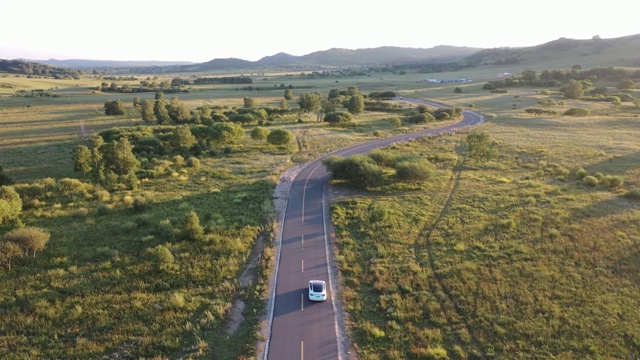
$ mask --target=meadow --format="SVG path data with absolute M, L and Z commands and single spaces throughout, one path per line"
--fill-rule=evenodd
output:
M 484 113 L 487 122 L 479 128 L 396 145 L 384 151 L 419 154 L 437 165 L 437 176 L 428 182 L 403 186 L 392 181 L 365 192 L 334 182 L 341 194 L 330 210 L 336 227 L 336 255 L 342 278 L 342 297 L 349 316 L 352 339 L 361 359 L 452 358 L 628 358 L 637 356 L 640 346 L 638 279 L 638 200 L 626 196 L 640 185 L 637 107 L 625 103 L 616 109 L 609 104 L 563 100 L 557 89 L 517 88 L 506 94 L 491 94 L 481 86 L 503 68 L 486 68 L 465 73 L 437 74 L 439 78 L 466 77 L 475 81 L 462 84 L 429 84 L 421 81 L 426 74 L 382 72 L 363 75 L 321 76 L 317 74 L 251 74 L 253 90 L 231 85 L 193 86 L 188 93 L 174 94 L 191 108 L 206 105 L 242 107 L 244 97 L 254 98 L 259 106 L 276 106 L 289 86 L 296 95 L 357 86 L 362 93 L 392 90 L 403 96 L 431 100 Z M 142 180 L 140 190 L 108 190 L 73 171 L 72 146 L 87 143 L 88 136 L 113 127 L 146 126 L 132 103 L 135 96 L 152 99 L 154 94 L 110 94 L 93 91 L 102 79 L 88 76 L 79 80 L 47 80 L 3 75 L 0 104 L 0 162 L 23 196 L 22 222 L 50 230 L 52 239 L 38 256 L 18 259 L 10 269 L 0 269 L 0 357 L 10 359 L 123 357 L 127 358 L 254 358 L 273 260 L 274 211 L 271 197 L 279 175 L 290 166 L 311 160 L 334 149 L 380 137 L 442 125 L 398 125 L 389 120 L 399 115 L 366 111 L 349 127 L 331 127 L 305 114 L 273 122 L 270 126 L 288 129 L 296 135 L 296 146 L 283 150 L 248 137 L 254 125 L 244 125 L 247 135 L 242 142 L 200 158 L 197 168 L 176 157 L 154 159 L 158 176 Z M 498 143 L 499 158 L 478 165 L 465 157 L 465 136 L 481 128 Z M 593 114 L 583 118 L 527 115 L 524 110 L 549 97 L 566 102 L 563 107 L 589 107 Z M 228 314 L 236 298 L 245 301 L 244 321 L 236 332 L 227 334 Z M 188 240 L 186 218 L 195 211 L 206 234 L 202 241 Z M 585 173 L 599 179 L 615 175 L 624 177 L 624 184 L 614 187 L 584 183 Z M 105 116 L 103 104 L 112 99 L 123 100 L 128 111 L 123 116 Z M 257 248 L 259 261 L 248 284 L 239 280 Z M 48 90 L 58 97 L 14 97 L 14 91 Z M 396 101 L 409 109 L 411 103 Z
M 639 110 L 632 105 L 621 109 L 577 102 L 567 106 L 589 106 L 594 116 L 578 118 L 560 116 L 543 118 L 529 116 L 521 110 L 547 96 L 533 89 L 523 89 L 498 98 L 486 96 L 469 84 L 464 100 L 449 98 L 447 102 L 472 103 L 489 117 L 481 129 L 489 133 L 498 146 L 498 158 L 481 165 L 468 159 L 464 139 L 473 129 L 463 129 L 455 135 L 448 134 L 389 147 L 387 157 L 415 154 L 431 159 L 439 168 L 435 179 L 410 187 L 390 180 L 386 185 L 345 196 L 345 185 L 335 181 L 334 187 L 340 187 L 339 198 L 332 206 L 332 218 L 336 227 L 337 257 L 344 285 L 343 300 L 351 321 L 352 337 L 361 359 L 489 358 L 504 359 L 534 359 L 637 358 L 640 338 L 638 283 L 638 263 L 640 252 L 640 215 L 638 199 L 640 149 L 636 140 Z M 623 177 L 624 185 L 607 186 L 603 178 Z M 588 176 L 602 180 L 599 184 L 585 181 Z

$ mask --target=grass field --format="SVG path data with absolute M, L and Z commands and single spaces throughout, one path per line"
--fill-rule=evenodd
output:
M 462 73 L 422 74 L 371 73 L 363 76 L 324 77 L 311 74 L 252 74 L 254 91 L 235 86 L 193 86 L 188 93 L 174 94 L 191 108 L 206 105 L 242 107 L 244 96 L 254 98 L 258 106 L 277 106 L 283 95 L 282 83 L 297 95 L 357 86 L 362 93 L 391 90 L 404 96 L 431 100 L 484 113 L 487 122 L 478 129 L 489 132 L 498 145 L 499 158 L 484 165 L 465 158 L 465 137 L 472 129 L 395 146 L 389 152 L 421 154 L 438 165 L 437 177 L 426 184 L 399 185 L 391 180 L 380 188 L 350 193 L 332 206 L 345 302 L 360 359 L 485 358 L 635 358 L 640 351 L 638 279 L 640 202 L 624 195 L 640 187 L 640 145 L 637 141 L 639 109 L 626 103 L 616 109 L 607 103 L 568 101 L 554 89 L 515 88 L 507 94 L 491 94 L 481 86 L 501 71 L 516 70 L 487 67 Z M 103 80 L 88 77 L 77 80 L 30 79 L 2 74 L 0 100 L 0 164 L 25 195 L 22 222 L 50 230 L 52 239 L 36 258 L 22 258 L 0 273 L 0 357 L 10 359 L 131 357 L 135 358 L 203 358 L 234 359 L 255 357 L 258 320 L 265 310 L 266 285 L 273 261 L 271 197 L 278 175 L 290 165 L 311 160 L 331 150 L 380 137 L 442 124 L 392 126 L 394 114 L 366 112 L 350 127 L 329 127 L 304 114 L 300 120 L 272 124 L 295 133 L 298 146 L 289 152 L 246 138 L 229 151 L 201 157 L 201 167 L 190 167 L 175 158 L 156 159 L 159 176 L 142 181 L 141 189 L 108 191 L 73 171 L 72 147 L 87 142 L 87 136 L 109 128 L 144 124 L 132 105 L 134 97 L 153 99 L 153 94 L 107 94 L 92 90 Z M 587 106 L 593 113 L 585 118 L 527 115 L 524 110 L 547 98 L 565 102 L 558 110 Z M 226 315 L 236 298 L 245 301 L 244 324 L 234 335 L 225 336 Z M 242 286 L 238 279 L 256 244 L 266 244 L 252 284 Z M 185 216 L 194 210 L 207 234 L 203 242 L 186 240 Z M 625 179 L 621 187 L 589 186 L 575 173 L 578 168 L 599 179 L 617 175 Z M 123 100 L 128 112 L 122 116 L 104 116 L 104 102 L 115 99 Z M 431 76 L 474 78 L 473 83 L 433 84 L 420 81 Z M 45 89 L 58 97 L 12 97 L 18 90 Z M 170 250 L 172 262 L 158 266 L 161 248 Z

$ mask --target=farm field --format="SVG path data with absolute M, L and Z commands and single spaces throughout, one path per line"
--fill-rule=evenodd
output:
M 295 95 L 356 87 L 362 94 L 391 90 L 404 97 L 423 99 L 484 113 L 486 121 L 481 127 L 396 145 L 384 150 L 393 155 L 416 154 L 437 165 L 436 177 L 423 183 L 399 184 L 390 178 L 380 187 L 362 190 L 334 180 L 331 214 L 336 228 L 335 251 L 353 343 L 360 359 L 487 358 L 635 358 L 640 352 L 639 279 L 640 241 L 640 145 L 637 141 L 640 109 L 626 101 L 616 108 L 609 103 L 564 99 L 557 88 L 517 87 L 504 94 L 491 93 L 482 86 L 503 68 L 436 74 L 439 78 L 464 77 L 475 81 L 462 84 L 425 84 L 425 74 L 384 72 L 359 75 L 321 76 L 317 74 L 245 74 L 255 79 L 250 89 L 240 85 L 194 85 L 186 92 L 165 95 L 166 100 L 176 96 L 190 109 L 207 106 L 239 110 L 248 96 L 259 106 L 277 107 L 289 87 Z M 395 121 L 403 112 L 364 111 L 349 127 L 330 126 L 305 113 L 280 117 L 263 124 L 268 129 L 287 129 L 295 135 L 295 143 L 281 148 L 250 137 L 257 123 L 243 125 L 243 140 L 194 155 L 156 155 L 143 161 L 147 174 L 135 188 L 109 188 L 74 170 L 73 146 L 90 144 L 90 136 L 115 128 L 129 128 L 133 134 L 160 126 L 145 123 L 133 98 L 154 99 L 154 93 L 118 94 L 92 90 L 103 80 L 88 76 L 78 80 L 47 80 L 3 75 L 0 96 L 0 163 L 22 198 L 21 223 L 49 230 L 52 238 L 36 256 L 21 257 L 0 270 L 0 357 L 10 359 L 70 358 L 206 358 L 227 359 L 255 358 L 275 250 L 273 243 L 275 216 L 272 195 L 281 172 L 338 148 L 381 137 L 451 123 L 446 121 L 415 125 Z M 498 157 L 482 164 L 467 157 L 465 138 L 474 131 L 486 131 L 496 143 Z M 553 109 L 590 108 L 589 117 L 533 116 L 524 111 L 549 98 L 562 103 Z M 104 103 L 117 98 L 125 104 L 125 115 L 105 116 Z M 243 321 L 233 333 L 228 313 L 241 300 Z M 41 88 L 57 97 L 12 96 L 17 91 L 29 92 Z M 406 112 L 416 107 L 407 101 L 389 100 Z M 203 232 L 192 237 L 194 226 Z

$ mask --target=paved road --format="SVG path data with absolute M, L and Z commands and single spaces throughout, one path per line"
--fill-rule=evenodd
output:
M 289 192 L 288 201 L 282 226 L 281 242 L 276 266 L 275 295 L 270 315 L 270 329 L 264 354 L 264 359 L 281 360 L 331 360 L 342 359 L 346 356 L 338 341 L 340 329 L 337 323 L 332 278 L 329 273 L 329 247 L 326 232 L 324 202 L 324 187 L 330 175 L 322 162 L 322 157 L 309 163 L 298 173 L 293 181 Z M 387 138 L 353 146 L 335 151 L 326 155 L 334 155 L 347 156 L 366 153 L 376 148 L 387 146 L 395 142 L 409 140 L 478 124 L 483 121 L 483 117 L 475 112 L 464 111 L 463 120 L 450 126 Z M 312 279 L 325 280 L 328 285 L 328 297 L 326 302 L 312 302 L 308 300 L 307 282 Z M 404 98 L 403 100 L 435 106 L 441 105 L 421 100 Z

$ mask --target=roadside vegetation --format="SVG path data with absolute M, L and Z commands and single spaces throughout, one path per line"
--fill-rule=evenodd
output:
M 630 357 L 640 349 L 638 316 L 639 190 L 637 130 L 638 104 L 633 71 L 588 80 L 564 79 L 553 84 L 518 83 L 517 87 L 493 82 L 493 71 L 481 81 L 464 84 L 430 84 L 419 81 L 425 74 L 388 70 L 352 75 L 311 73 L 193 78 L 186 76 L 106 77 L 103 73 L 56 79 L 0 74 L 3 90 L 0 111 L 0 280 L 0 358 L 201 358 L 234 359 L 255 357 L 275 251 L 273 244 L 275 217 L 272 195 L 280 172 L 339 148 L 377 138 L 456 123 L 465 108 L 486 114 L 486 123 L 477 129 L 462 129 L 348 158 L 329 157 L 325 161 L 333 176 L 332 185 L 348 195 L 332 205 L 332 218 L 337 228 L 337 258 L 344 286 L 342 293 L 356 350 L 362 359 L 563 357 L 567 358 Z M 228 314 L 238 299 L 244 304 L 241 326 L 231 333 Z M 435 108 L 397 99 L 401 97 L 436 100 L 446 106 Z M 571 96 L 569 80 L 579 81 L 583 96 Z M 525 71 L 522 80 L 539 76 Z M 250 264 L 250 280 L 242 279 Z

